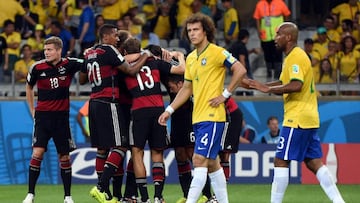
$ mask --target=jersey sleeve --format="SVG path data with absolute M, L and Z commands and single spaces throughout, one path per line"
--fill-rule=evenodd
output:
M 231 53 L 224 49 L 220 55 L 219 60 L 222 60 L 223 61 L 223 65 L 227 68 L 230 69 L 231 67 L 237 60 L 235 57 L 233 57 Z
M 171 72 L 172 65 L 169 63 L 165 61 L 161 60 L 155 60 L 157 61 L 158 69 L 159 69 L 161 73 L 168 74 L 172 73 Z
M 120 53 L 114 46 L 110 45 L 109 46 L 106 51 L 107 51 L 108 54 L 106 55 L 108 56 L 106 60 L 112 65 L 115 66 L 119 66 L 125 62 L 125 60 L 121 53 Z
M 36 84 L 37 80 L 37 73 L 36 64 L 37 63 L 33 64 L 30 68 L 26 79 L 27 83 L 31 86 L 34 86 Z

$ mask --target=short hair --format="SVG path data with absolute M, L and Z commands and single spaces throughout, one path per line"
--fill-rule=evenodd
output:
M 279 119 L 275 116 L 271 116 L 267 119 L 267 123 L 269 126 L 270 122 L 270 121 L 275 120 L 279 121 L 277 120 Z
M 3 26 L 4 27 L 8 27 L 6 26 L 13 24 L 11 25 L 15 25 L 15 24 L 12 20 L 8 19 L 4 21 Z
M 25 48 L 30 48 L 28 49 L 32 50 L 32 48 L 29 44 L 25 44 L 21 47 L 20 52 L 21 54 L 23 52 Z
M 117 48 L 122 48 L 123 44 L 129 37 L 131 35 L 129 31 L 125 30 L 118 30 L 118 37 L 119 39 L 117 43 Z
M 134 38 L 130 38 L 126 40 L 123 45 L 123 49 L 128 53 L 126 54 L 140 53 L 141 47 L 141 43 L 138 39 Z
M 239 33 L 238 38 L 240 41 L 247 37 L 249 37 L 250 34 L 249 34 L 248 30 L 244 29 L 240 29 Z
M 187 24 L 200 23 L 201 23 L 202 26 L 204 31 L 205 31 L 207 36 L 207 40 L 210 42 L 215 42 L 215 35 L 216 29 L 213 20 L 208 16 L 204 14 L 200 13 L 195 13 L 186 19 L 183 25 L 182 36 L 190 41 L 188 34 L 187 28 Z
M 53 20 L 51 23 L 51 25 L 53 25 L 57 28 L 61 30 L 63 27 L 61 23 L 57 20 Z
M 61 39 L 61 38 L 55 36 L 51 36 L 53 37 L 50 37 L 46 39 L 45 38 L 44 45 L 53 44 L 54 44 L 55 48 L 58 49 L 62 49 L 63 47 L 63 43 Z
M 105 34 L 111 34 L 113 31 L 113 29 L 117 29 L 118 28 L 114 25 L 110 24 L 106 24 L 102 25 L 99 29 L 99 34 L 100 40 L 102 40 Z
M 314 44 L 314 43 L 313 39 L 309 38 L 307 38 L 304 40 L 304 44 Z

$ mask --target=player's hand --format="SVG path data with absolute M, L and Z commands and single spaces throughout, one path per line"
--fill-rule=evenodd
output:
M 225 102 L 226 100 L 226 98 L 222 95 L 219 96 L 214 98 L 213 98 L 209 100 L 209 105 L 212 107 L 218 107 L 220 104 Z
M 256 89 L 264 93 L 269 93 L 270 89 L 267 85 L 263 84 L 258 81 L 249 79 L 249 87 L 252 88 Z
M 166 50 L 167 49 L 162 49 L 162 60 L 169 62 L 170 62 L 173 56 L 170 51 Z
M 170 117 L 170 113 L 166 111 L 164 111 L 159 117 L 158 122 L 160 125 L 165 126 L 167 125 L 167 121 Z

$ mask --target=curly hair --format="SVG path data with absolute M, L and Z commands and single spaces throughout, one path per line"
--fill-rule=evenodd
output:
M 207 40 L 212 43 L 215 42 L 215 34 L 216 30 L 215 25 L 212 19 L 208 16 L 204 14 L 200 13 L 197 13 L 192 15 L 187 18 L 183 25 L 182 36 L 184 38 L 185 38 L 190 41 L 188 34 L 187 27 L 188 24 L 192 24 L 200 22 L 202 26 L 204 31 L 206 32 Z

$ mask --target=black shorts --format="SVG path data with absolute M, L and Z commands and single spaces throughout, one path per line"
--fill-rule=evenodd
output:
M 178 117 L 180 118 L 173 118 L 172 116 L 171 121 L 171 132 L 170 134 L 171 142 L 170 146 L 174 148 L 181 147 L 193 147 L 195 143 L 195 136 L 193 130 L 191 118 L 184 118 Z
M 227 133 L 225 139 L 223 149 L 222 151 L 226 152 L 235 153 L 238 151 L 239 142 L 239 138 L 241 133 L 242 127 L 242 123 L 243 117 L 242 112 L 238 109 L 231 113 L 230 112 L 230 117 L 231 121 L 230 121 L 227 129 Z
M 125 147 L 128 145 L 127 142 L 128 129 L 125 124 L 124 115 L 118 103 L 113 103 L 95 99 L 91 99 L 89 102 L 89 127 L 90 131 L 91 143 L 92 147 L 107 149 L 120 146 Z
M 76 148 L 76 147 L 71 135 L 69 121 L 69 112 L 36 112 L 35 115 L 34 132 L 32 144 L 33 144 L 33 147 L 40 147 L 45 148 L 45 152 L 47 150 L 47 146 L 50 139 L 52 138 L 56 147 L 57 153 L 62 154 L 66 154 L 70 152 Z
M 150 149 L 164 149 L 168 147 L 170 140 L 168 136 L 166 126 L 163 126 L 158 123 L 158 119 L 161 114 L 163 110 L 152 110 L 148 111 L 141 112 L 143 116 L 139 116 L 139 114 L 133 114 L 132 120 L 132 124 L 131 128 L 133 133 L 130 133 L 130 137 L 129 142 L 130 142 L 130 146 L 134 146 L 143 149 L 147 141 L 149 145 Z

